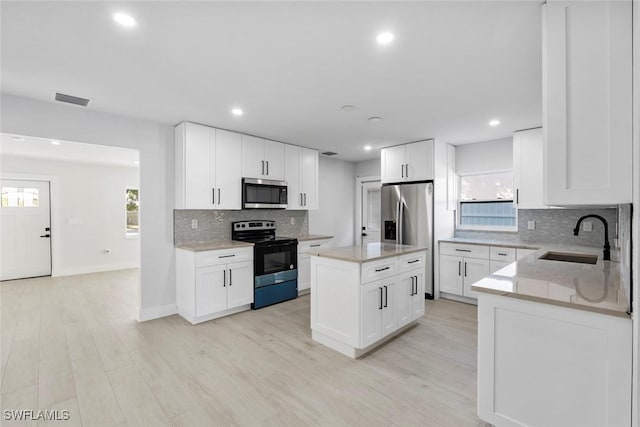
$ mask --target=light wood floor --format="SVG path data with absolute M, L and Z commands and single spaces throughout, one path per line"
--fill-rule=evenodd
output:
M 140 324 L 133 320 L 136 297 L 137 270 L 121 271 L 60 278 L 41 278 L 0 283 L 2 409 L 68 409 L 72 419 L 52 425 L 159 426 L 263 425 L 268 426 L 470 426 L 485 425 L 476 417 L 476 307 L 443 300 L 427 303 L 427 313 L 417 326 L 365 357 L 355 361 L 310 340 L 308 296 L 256 311 L 251 311 L 193 326 L 177 315 Z M 0 425 L 13 425 L 1 418 Z

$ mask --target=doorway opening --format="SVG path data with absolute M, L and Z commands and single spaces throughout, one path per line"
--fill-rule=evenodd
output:
M 356 204 L 357 209 L 356 220 L 356 244 L 361 245 L 365 245 L 369 243 L 380 242 L 381 238 L 380 232 L 381 222 L 381 184 L 380 177 L 357 177 L 356 192 L 357 197 Z

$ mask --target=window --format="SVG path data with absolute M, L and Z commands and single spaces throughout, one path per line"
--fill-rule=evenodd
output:
M 460 176 L 460 197 L 458 215 L 458 227 L 470 229 L 490 229 L 515 230 L 517 226 L 516 210 L 513 201 L 513 172 L 501 172 L 464 176 Z
M 2 187 L 1 194 L 1 207 L 39 207 L 39 190 L 35 188 Z
M 126 191 L 126 236 L 137 236 L 139 233 L 139 189 L 127 188 Z

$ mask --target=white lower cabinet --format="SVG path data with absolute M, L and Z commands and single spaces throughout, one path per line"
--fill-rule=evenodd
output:
M 248 309 L 253 301 L 254 280 L 253 275 L 253 249 L 249 247 L 239 249 L 196 252 L 182 249 L 176 249 L 176 286 L 178 313 L 185 319 L 194 324 L 231 314 Z
M 298 290 L 299 294 L 303 294 L 307 293 L 311 286 L 310 265 L 310 257 L 309 252 L 322 249 L 330 248 L 332 245 L 332 241 L 331 237 L 326 239 L 322 239 L 302 241 L 298 242 Z
M 468 297 L 477 298 L 478 294 L 470 289 L 472 285 L 490 274 L 490 261 L 485 259 L 462 258 L 463 265 L 462 269 L 463 285 L 463 295 Z
M 391 337 L 405 326 L 423 316 L 425 312 L 424 277 L 425 273 L 424 259 L 426 253 L 416 253 L 413 258 L 393 257 L 362 263 L 350 262 L 323 257 L 311 256 L 311 326 L 313 339 L 353 358 L 358 357 Z M 409 262 L 416 260 L 416 268 L 404 271 Z

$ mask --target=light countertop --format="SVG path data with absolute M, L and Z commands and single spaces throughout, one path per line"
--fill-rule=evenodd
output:
M 426 247 L 405 245 L 399 245 L 387 243 L 381 243 L 378 242 L 360 246 L 354 246 L 331 248 L 309 252 L 309 254 L 317 256 L 358 263 L 362 263 L 390 257 L 423 251 L 427 249 Z
M 629 317 L 629 302 L 625 290 L 629 280 L 620 263 L 613 261 L 602 261 L 602 248 L 574 246 L 543 245 L 535 252 L 509 265 L 472 285 L 472 291 L 493 294 L 596 312 L 623 317 Z M 567 253 L 590 254 L 599 255 L 596 265 L 538 259 L 549 251 Z M 612 258 L 616 259 L 618 253 L 612 250 Z
M 495 239 L 482 239 L 462 238 L 458 238 L 454 237 L 452 238 L 442 239 L 438 242 L 460 243 L 502 247 L 511 247 L 525 249 L 538 249 L 543 246 L 543 244 L 527 242 L 519 241 L 521 240 L 514 241 Z
M 247 247 L 252 247 L 255 245 L 253 243 L 230 240 L 217 240 L 213 241 L 205 242 L 200 242 L 185 244 L 175 245 L 176 248 L 195 252 L 208 251 L 214 250 L 229 249 L 233 249 Z

